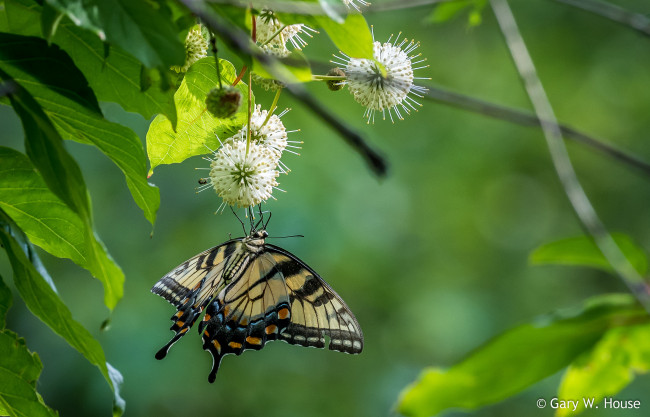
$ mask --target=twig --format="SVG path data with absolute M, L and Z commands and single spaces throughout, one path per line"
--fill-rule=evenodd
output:
M 429 90 L 425 98 L 434 101 L 498 119 L 525 126 L 541 126 L 540 119 L 534 114 L 518 109 L 504 106 L 459 93 L 433 86 L 427 85 Z M 642 159 L 612 145 L 587 135 L 568 126 L 560 124 L 560 130 L 565 137 L 585 145 L 621 162 L 633 167 L 650 177 L 650 164 Z
M 275 57 L 263 53 L 258 48 L 254 48 L 247 36 L 239 35 L 240 30 L 227 22 L 218 18 L 211 9 L 205 6 L 203 2 L 195 0 L 180 0 L 188 9 L 202 20 L 204 24 L 221 37 L 232 48 L 243 52 L 263 64 L 274 78 L 283 81 L 291 78 L 287 69 L 280 65 Z M 361 154 L 374 172 L 381 177 L 387 173 L 387 164 L 385 159 L 376 151 L 355 131 L 343 122 L 319 102 L 314 99 L 302 85 L 287 83 L 285 89 L 321 119 L 335 129 L 344 140 L 356 151 Z
M 257 9 L 270 8 L 275 12 L 305 15 L 328 15 L 317 1 L 312 3 L 307 2 L 285 1 L 251 0 L 206 0 L 210 3 L 231 5 L 242 8 L 252 7 Z M 435 4 L 458 1 L 459 0 L 393 0 L 395 1 L 378 3 L 371 1 L 371 5 L 363 9 L 363 13 L 378 12 L 407 9 L 411 8 L 435 5 Z M 330 4 L 329 7 L 334 12 L 344 15 L 349 12 L 348 8 L 342 4 Z
M 588 11 L 606 18 L 625 26 L 631 27 L 646 36 L 650 36 L 650 19 L 642 14 L 629 11 L 619 6 L 602 1 L 596 0 L 555 0 L 555 1 Z
M 516 67 L 523 81 L 526 91 L 541 124 L 554 166 L 567 196 L 575 211 L 580 222 L 591 236 L 620 279 L 625 283 L 644 308 L 650 313 L 650 293 L 643 279 L 622 252 L 597 215 L 578 179 L 572 165 L 563 139 L 561 130 L 527 49 L 524 41 L 517 27 L 513 14 L 506 0 L 489 0 L 496 17 Z

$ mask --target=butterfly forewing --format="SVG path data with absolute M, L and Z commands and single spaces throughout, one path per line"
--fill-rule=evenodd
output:
M 269 341 L 280 339 L 292 344 L 323 348 L 329 340 L 329 349 L 349 353 L 360 353 L 363 347 L 363 336 L 357 320 L 342 299 L 306 264 L 290 253 L 278 247 L 265 244 L 266 231 L 258 231 L 245 238 L 235 239 L 201 253 L 182 264 L 166 275 L 153 286 L 152 292 L 163 297 L 177 308 L 177 313 L 172 317 L 174 336 L 155 356 L 159 359 L 164 358 L 171 345 L 185 334 L 205 308 L 205 315 L 198 328 L 203 340 L 203 348 L 211 352 L 214 362 L 208 381 L 214 382 L 222 357 L 228 354 L 240 355 L 246 349 L 260 350 Z

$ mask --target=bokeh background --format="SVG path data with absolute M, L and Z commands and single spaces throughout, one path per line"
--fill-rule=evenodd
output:
M 543 313 L 579 304 L 591 295 L 626 290 L 613 276 L 589 269 L 528 265 L 528 254 L 542 243 L 582 233 L 556 177 L 540 130 L 513 125 L 424 100 L 422 109 L 398 123 L 365 124 L 362 109 L 346 90 L 334 94 L 316 82 L 308 88 L 341 117 L 360 130 L 390 160 L 389 176 L 378 180 L 334 132 L 284 93 L 279 106 L 293 108 L 283 119 L 288 130 L 301 129 L 289 138 L 305 142 L 300 156 L 284 154 L 292 173 L 279 179 L 281 189 L 265 207 L 274 213 L 268 229 L 272 236 L 301 234 L 306 237 L 272 241 L 307 261 L 344 298 L 362 324 L 366 349 L 359 357 L 272 342 L 261 351 L 225 357 L 215 384 L 206 383 L 212 360 L 194 329 L 176 345 L 164 361 L 154 360 L 154 354 L 169 338 L 173 307 L 148 290 L 166 272 L 197 253 L 242 233 L 240 223 L 229 213 L 214 215 L 220 201 L 213 192 L 194 192 L 205 161 L 198 157 L 177 165 L 159 167 L 150 180 L 160 188 L 162 201 L 154 231 L 132 200 L 120 171 L 95 148 L 68 142 L 67 147 L 80 163 L 92 196 L 97 231 L 126 275 L 125 294 L 112 315 L 110 331 L 101 332 L 98 327 L 108 316 L 100 283 L 69 261 L 41 255 L 61 294 L 76 318 L 103 344 L 108 361 L 124 374 L 123 395 L 127 403 L 126 416 L 389 416 L 400 392 L 426 366 L 450 366 L 492 336 Z M 623 26 L 552 0 L 512 1 L 513 9 L 559 120 L 650 160 L 650 40 Z M 417 72 L 436 85 L 506 105 L 530 108 L 491 11 L 486 7 L 480 27 L 468 28 L 466 15 L 438 26 L 426 22 L 431 6 L 366 15 L 378 41 L 402 30 L 406 37 L 418 39 L 431 67 Z M 111 394 L 100 373 L 27 311 L 15 292 L 8 326 L 26 338 L 28 347 L 39 354 L 45 366 L 38 387 L 46 402 L 65 416 L 110 415 Z M 581 180 L 604 222 L 614 231 L 629 233 L 646 249 L 650 248 L 650 184 L 643 174 L 578 144 L 567 144 Z M 473 412 L 477 416 L 551 416 L 552 409 L 538 410 L 534 401 L 555 396 L 561 372 L 502 403 Z M 640 377 L 616 398 L 641 399 L 641 411 L 593 410 L 584 416 L 641 416 L 650 405 L 650 377 Z M 22 127 L 10 108 L 0 107 L 1 144 L 22 149 Z M 144 139 L 149 121 L 104 102 L 106 117 L 132 127 Z M 304 52 L 316 61 L 327 61 L 335 48 L 324 35 L 316 35 Z M 650 6 L 645 0 L 611 2 L 648 15 Z M 4 252 L 0 252 L 0 273 L 9 285 L 11 272 Z M 272 95 L 256 89 L 257 102 L 269 107 Z M 238 68 L 242 63 L 226 53 Z

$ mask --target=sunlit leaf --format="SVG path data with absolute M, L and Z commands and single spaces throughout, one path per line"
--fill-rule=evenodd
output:
M 163 115 L 157 116 L 151 124 L 147 133 L 147 150 L 152 170 L 159 165 L 164 164 L 179 163 L 192 156 L 209 153 L 209 149 L 217 149 L 220 145 L 219 140 L 224 140 L 233 134 L 242 127 L 246 120 L 248 91 L 246 84 L 240 82 L 236 85 L 242 94 L 242 105 L 234 117 L 227 119 L 220 119 L 216 118 L 206 110 L 205 100 L 208 92 L 219 85 L 214 58 L 208 57 L 200 60 L 191 66 L 175 95 L 176 107 L 178 111 L 178 122 L 176 131 L 173 130 L 170 121 Z M 233 66 L 228 61 L 220 60 L 220 72 L 223 84 L 228 85 L 232 84 L 237 75 Z
M 585 236 L 579 236 L 564 239 L 549 243 L 541 246 L 531 253 L 530 258 L 530 262 L 535 265 L 554 264 L 582 266 L 586 266 L 601 269 L 613 273 L 613 269 L 607 260 L 598 248 L 591 237 Z M 632 238 L 624 234 L 614 233 L 612 235 L 616 243 L 629 261 L 641 275 L 645 275 L 648 268 L 648 263 L 647 256 L 644 250 L 635 243 Z
M 469 9 L 468 18 L 468 23 L 470 27 L 480 25 L 482 21 L 482 12 L 487 3 L 487 0 L 459 0 L 451 2 L 447 2 L 436 5 L 433 11 L 429 17 L 429 21 L 436 23 L 441 23 L 446 22 L 460 15 L 464 10 Z
M 650 369 L 650 324 L 642 324 L 611 329 L 604 336 L 590 351 L 584 353 L 573 362 L 568 369 L 559 388 L 558 398 L 585 398 L 593 400 L 593 404 L 597 405 L 606 397 L 612 397 L 619 392 L 633 380 L 636 374 L 647 373 Z M 556 416 L 566 416 L 578 414 L 586 409 L 583 401 L 579 401 L 576 409 L 570 408 L 556 409 Z
M 570 316 L 564 314 L 545 317 L 534 323 L 518 326 L 492 339 L 477 349 L 466 358 L 449 369 L 429 368 L 424 370 L 417 381 L 403 391 L 398 406 L 400 413 L 409 416 L 431 416 L 451 408 L 474 409 L 498 402 L 521 391 L 536 382 L 553 374 L 568 365 L 579 355 L 591 348 L 609 328 L 647 319 L 647 313 L 637 305 L 633 297 L 625 295 L 617 295 L 591 300 L 581 312 Z
M 77 26 L 68 19 L 62 20 L 52 41 L 67 52 L 86 78 L 99 100 L 117 103 L 127 111 L 138 113 L 147 119 L 158 113 L 162 113 L 175 122 L 176 114 L 173 99 L 173 89 L 162 89 L 159 71 L 148 71 L 150 86 L 143 91 L 140 80 L 142 64 L 134 57 L 118 47 L 112 45 L 108 57 L 104 56 L 105 44 L 94 34 Z M 43 36 L 39 26 L 35 24 L 41 13 L 41 6 L 33 0 L 5 0 L 12 33 L 30 36 Z
M 110 43 L 117 45 L 135 57 L 146 66 L 152 68 L 157 67 L 168 68 L 174 65 L 182 65 L 185 58 L 185 49 L 183 43 L 177 36 L 177 29 L 171 19 L 171 13 L 162 2 L 135 1 L 129 0 L 47 0 L 48 4 L 68 16 L 80 26 L 97 34 L 101 39 L 105 38 Z
M 146 218 L 153 224 L 160 201 L 159 190 L 146 181 L 146 161 L 143 146 L 136 134 L 129 129 L 118 124 L 109 122 L 87 104 L 88 100 L 74 97 L 76 90 L 68 90 L 65 85 L 56 84 L 54 89 L 40 83 L 42 79 L 59 81 L 63 77 L 68 66 L 60 66 L 61 61 L 71 63 L 69 58 L 55 46 L 51 47 L 53 51 L 58 51 L 55 59 L 45 51 L 51 51 L 43 39 L 5 34 L 0 34 L 0 68 L 7 73 L 33 96 L 51 120 L 63 138 L 93 144 L 116 163 L 125 175 L 127 184 L 135 201 L 144 212 Z M 68 77 L 82 75 L 77 71 L 71 71 Z M 47 72 L 56 73 L 57 77 L 44 75 Z M 73 86 L 80 85 L 79 81 L 75 82 L 69 81 Z
M 11 417 L 21 417 L 25 416 L 34 417 L 52 417 L 58 414 L 43 404 L 41 397 L 36 391 L 36 382 L 42 370 L 42 364 L 37 354 L 29 352 L 25 345 L 25 341 L 9 330 L 0 331 L 0 412 Z
M 34 168 L 26 156 L 10 148 L 0 147 L 0 206 L 27 235 L 32 242 L 57 257 L 69 258 L 79 265 L 87 269 L 103 283 L 106 305 L 112 309 L 123 294 L 124 275 L 120 269 L 114 264 L 92 232 L 88 233 L 87 228 L 82 219 L 50 191 L 43 180 Z
M 97 366 L 114 392 L 114 404 L 123 410 L 123 399 L 119 397 L 118 391 L 113 387 L 113 380 L 109 374 L 103 350 L 100 345 L 84 327 L 73 319 L 69 310 L 45 280 L 38 273 L 29 260 L 23 249 L 28 243 L 19 244 L 19 241 L 24 241 L 24 237 L 11 223 L 4 213 L 0 212 L 0 239 L 6 251 L 14 273 L 14 283 L 21 297 L 30 311 L 79 352 L 92 364 Z

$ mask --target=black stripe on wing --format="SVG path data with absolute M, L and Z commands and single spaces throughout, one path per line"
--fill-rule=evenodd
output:
M 288 289 L 291 309 L 291 323 L 280 334 L 281 339 L 289 343 L 310 347 L 324 348 L 326 343 L 325 337 L 330 337 L 328 349 L 354 354 L 360 353 L 363 348 L 363 336 L 359 323 L 341 297 L 312 269 L 294 255 L 284 249 L 271 245 L 265 245 L 266 251 L 271 254 L 277 263 L 276 267 L 283 275 Z

